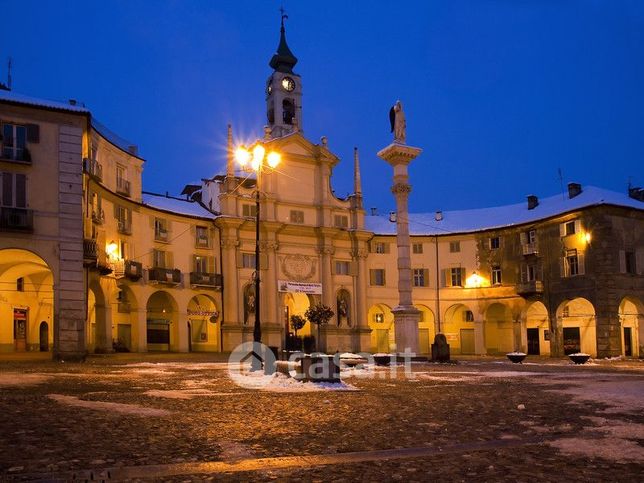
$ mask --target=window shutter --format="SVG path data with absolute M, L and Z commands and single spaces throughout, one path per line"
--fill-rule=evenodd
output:
M 165 268 L 173 269 L 176 268 L 174 265 L 173 253 L 168 251 L 169 252 L 165 252 Z
M 196 272 L 200 271 L 198 269 L 197 259 L 197 255 L 192 255 L 192 271 Z
M 560 273 L 561 277 L 567 277 L 567 265 L 566 260 L 564 255 L 560 260 Z
M 26 197 L 26 174 L 16 174 L 15 177 L 16 192 L 15 199 L 15 207 L 20 208 L 26 208 L 27 204 Z
M 4 172 L 2 175 L 2 206 L 13 206 L 13 173 Z
M 636 273 L 640 275 L 644 274 L 644 249 L 639 248 L 641 249 L 637 249 L 636 254 L 636 265 L 635 269 Z
M 26 132 L 27 142 L 32 143 L 39 143 L 39 125 L 35 124 L 27 124 L 26 127 Z
M 375 270 L 371 269 L 369 271 L 370 285 L 375 285 Z
M 625 251 L 620 249 L 619 254 L 619 269 L 620 273 L 626 273 L 626 258 Z
M 526 264 L 522 264 L 520 268 L 520 281 L 524 283 L 528 281 L 527 265 Z
M 577 220 L 574 220 L 574 225 L 575 233 L 577 234 L 581 233 L 581 223 L 579 219 L 575 219 Z
M 565 223 L 561 223 L 560 226 L 560 237 L 564 237 L 566 234 L 566 227 L 565 229 L 566 224 Z
M 429 285 L 429 270 L 427 269 L 423 269 L 423 286 L 428 287 Z
M 522 245 L 526 245 L 528 242 L 528 237 L 526 232 L 521 232 L 520 235 L 520 242 Z
M 451 287 L 451 276 L 450 269 L 442 269 L 441 272 L 441 283 L 443 287 Z
M 385 254 L 390 253 L 390 243 L 383 243 L 384 247 L 384 252 Z
M 579 251 L 577 252 L 578 268 L 578 274 L 580 275 L 584 275 L 585 273 L 585 255 L 583 252 Z
M 465 285 L 466 273 L 466 269 L 462 267 L 460 268 L 461 278 L 461 286 L 463 286 Z
M 382 286 L 386 286 L 386 270 L 383 269 L 382 272 Z
M 208 259 L 208 271 L 213 274 L 216 273 L 216 260 L 214 256 L 209 256 Z

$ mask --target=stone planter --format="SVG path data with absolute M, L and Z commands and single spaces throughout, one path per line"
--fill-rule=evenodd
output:
M 511 362 L 516 363 L 522 363 L 522 361 L 526 358 L 526 354 L 521 352 L 514 352 L 510 353 L 507 353 L 506 356 Z
M 390 354 L 374 354 L 373 356 L 375 364 L 379 366 L 388 366 L 393 360 L 395 363 L 395 356 Z
M 334 356 L 318 354 L 306 355 L 296 361 L 295 368 L 296 372 L 295 379 L 304 382 L 327 382 L 336 383 L 340 382 L 340 371 L 339 366 L 335 363 Z
M 580 353 L 577 353 L 573 354 L 569 354 L 569 356 L 568 356 L 573 363 L 578 364 L 580 365 L 585 363 L 590 359 L 590 355 L 588 354 Z

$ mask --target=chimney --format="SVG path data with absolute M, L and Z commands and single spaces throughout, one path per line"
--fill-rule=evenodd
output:
M 577 183 L 568 183 L 568 191 L 569 199 L 571 199 L 581 194 L 582 190 L 581 184 Z
M 370 209 L 372 217 L 373 216 L 377 216 L 378 212 L 377 207 L 371 207 Z
M 436 211 L 435 214 L 435 220 L 437 221 L 441 221 L 443 219 L 443 215 L 442 211 Z
M 528 210 L 531 210 L 537 207 L 539 203 L 538 197 L 535 195 L 528 195 L 527 198 L 528 206 Z
M 69 99 L 69 101 L 68 101 L 70 105 L 75 106 L 77 105 L 77 100 L 73 99 Z
M 629 197 L 639 201 L 644 202 L 644 189 L 637 187 L 629 187 L 628 191 L 629 193 Z

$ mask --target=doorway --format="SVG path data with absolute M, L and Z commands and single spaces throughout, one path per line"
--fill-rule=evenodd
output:
M 580 331 L 579 327 L 571 327 L 567 328 L 563 327 L 564 353 L 567 355 L 577 353 L 581 351 L 581 344 Z
M 27 345 L 26 346 L 27 334 L 27 309 L 14 309 L 13 313 L 14 327 L 14 342 L 16 351 L 22 352 L 26 351 Z
M 47 352 L 49 349 L 49 345 L 48 341 L 49 339 L 49 335 L 48 324 L 44 321 L 42 321 L 39 327 L 39 348 L 40 352 Z
M 527 350 L 528 355 L 540 355 L 539 336 L 539 328 L 527 328 L 527 338 L 528 352 Z
M 624 355 L 630 358 L 633 354 L 632 341 L 632 328 L 630 327 L 625 327 L 623 328 L 624 334 Z
M 475 338 L 474 329 L 460 329 L 461 345 L 461 354 L 475 354 Z

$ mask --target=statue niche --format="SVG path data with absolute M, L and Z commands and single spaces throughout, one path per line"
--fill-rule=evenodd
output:
M 344 324 L 349 326 L 351 325 L 350 312 L 350 295 L 347 290 L 341 289 L 337 294 L 336 306 L 337 322 L 338 326 Z

